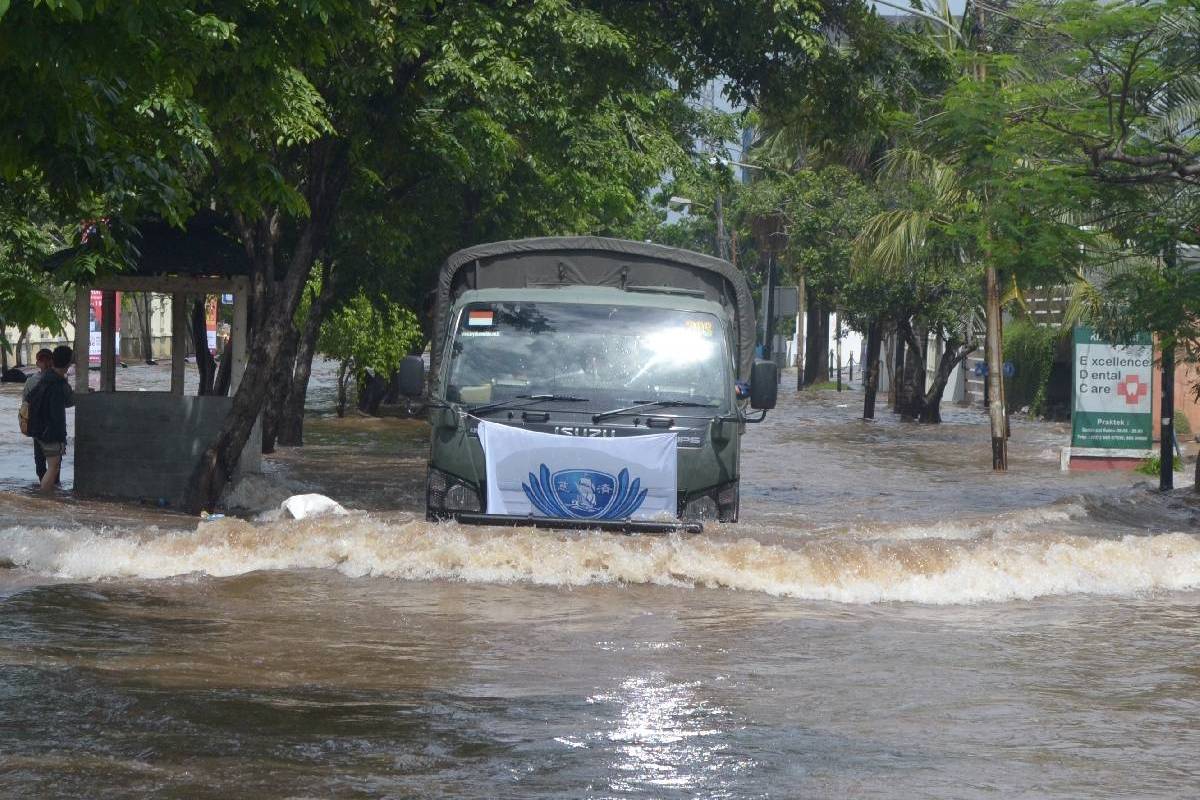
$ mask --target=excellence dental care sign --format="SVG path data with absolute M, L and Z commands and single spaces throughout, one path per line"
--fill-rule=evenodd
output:
M 592 520 L 634 519 L 639 520 L 675 518 L 677 511 L 677 454 L 675 433 L 605 438 L 572 437 L 533 431 L 481 420 L 477 429 L 485 455 L 488 514 L 547 517 Z
M 1141 334 L 1129 345 L 1116 345 L 1102 340 L 1089 327 L 1077 326 L 1074 333 L 1074 355 L 1073 362 L 1074 384 L 1072 456 L 1108 456 L 1141 459 L 1152 445 L 1153 423 L 1152 416 L 1153 346 L 1149 334 Z M 1087 449 L 1109 451 L 1137 451 L 1126 454 L 1087 453 Z

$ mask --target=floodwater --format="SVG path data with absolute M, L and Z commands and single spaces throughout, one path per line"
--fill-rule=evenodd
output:
M 985 418 L 976 410 L 949 409 L 942 427 L 902 425 L 884 410 L 875 424 L 854 419 L 860 393 L 782 394 L 782 407 L 746 437 L 742 522 L 689 538 L 474 529 L 422 521 L 420 510 L 425 430 L 412 420 L 331 419 L 328 384 L 317 384 L 305 449 L 283 452 L 269 464 L 273 478 L 332 495 L 358 511 L 344 517 L 295 522 L 197 521 L 151 509 L 30 495 L 27 441 L 14 439 L 14 387 L 0 388 L 0 473 L 0 665 L 0 795 L 7 797 L 557 797 L 1172 798 L 1200 795 L 1200 509 L 1185 494 L 1162 499 L 1129 475 L 1060 473 L 1056 453 L 1068 436 L 1063 426 L 1014 420 L 1011 473 L 992 476 Z

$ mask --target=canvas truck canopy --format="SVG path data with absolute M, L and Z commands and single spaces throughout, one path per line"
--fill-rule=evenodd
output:
M 436 380 L 450 322 L 449 309 L 465 291 L 489 289 L 540 289 L 582 286 L 600 286 L 640 293 L 682 294 L 715 302 L 724 307 L 735 325 L 738 379 L 749 380 L 756 334 L 753 299 L 745 276 L 727 261 L 695 252 L 654 244 L 599 237 L 544 237 L 491 243 L 463 249 L 450 256 L 442 267 L 436 291 L 431 368 Z

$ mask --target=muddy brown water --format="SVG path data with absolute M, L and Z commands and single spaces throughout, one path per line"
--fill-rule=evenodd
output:
M 635 537 L 432 526 L 419 516 L 426 432 L 419 422 L 331 417 L 327 375 L 314 388 L 307 446 L 269 461 L 272 476 L 332 495 L 358 511 L 345 517 L 297 522 L 197 521 L 151 508 L 31 495 L 28 442 L 15 434 L 15 386 L 0 387 L 0 614 L 0 797 L 938 797 L 1183 797 L 1200 795 L 1200 512 L 1186 496 L 1158 497 L 1129 475 L 1062 474 L 1056 465 L 1065 427 L 1016 421 L 1009 475 L 990 474 L 986 421 L 977 410 L 949 409 L 942 427 L 904 426 L 884 411 L 876 424 L 855 420 L 859 394 L 782 395 L 782 407 L 745 439 L 743 522 L 694 537 Z M 158 386 L 163 370 L 134 366 L 120 374 L 130 388 Z

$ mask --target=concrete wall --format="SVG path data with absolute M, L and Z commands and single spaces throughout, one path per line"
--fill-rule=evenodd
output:
M 19 352 L 14 348 L 23 331 L 10 325 L 3 330 L 10 344 L 7 350 L 10 367 L 18 362 L 28 365 L 34 364 L 34 356 L 38 350 L 43 348 L 52 349 L 61 344 L 74 345 L 74 326 L 68 321 L 64 321 L 64 332 L 60 334 L 55 334 L 46 329 L 36 326 L 31 326 Z
M 231 397 L 181 396 L 158 392 L 94 392 L 76 395 L 75 442 L 75 492 L 82 496 L 102 496 L 158 503 L 160 499 L 173 508 L 182 504 L 194 468 L 201 454 L 214 440 L 232 404 Z M 261 432 L 257 424 L 242 456 L 239 472 L 258 472 L 261 467 Z
M 129 362 L 140 362 L 145 360 L 144 345 L 141 335 L 136 332 L 128 334 L 122 333 L 119 346 L 121 360 Z M 159 360 L 171 359 L 172 337 L 168 336 L 153 336 L 151 341 L 152 351 L 151 359 Z
M 39 326 L 30 326 L 19 353 L 14 348 L 23 331 L 13 326 L 5 327 L 5 333 L 9 342 L 8 356 L 11 364 L 17 361 L 27 364 L 33 363 L 33 355 L 43 347 L 51 349 L 60 344 L 66 344 L 73 347 L 75 343 L 74 325 L 70 319 L 63 319 L 62 323 L 64 327 L 63 333 L 57 334 Z M 142 337 L 137 306 L 132 299 L 132 293 L 123 291 L 119 330 L 120 336 L 120 356 L 125 359 L 144 360 Z M 171 354 L 171 295 L 151 292 L 151 327 L 153 358 L 169 358 Z
M 1177 362 L 1175 370 L 1174 404 L 1177 415 L 1181 414 L 1187 418 L 1191 431 L 1191 435 L 1184 435 L 1178 429 L 1174 432 L 1181 443 L 1188 440 L 1200 441 L 1197 437 L 1200 432 L 1200 401 L 1196 397 L 1194 388 L 1200 381 L 1200 370 L 1194 366 Z M 1160 420 L 1162 375 L 1161 368 L 1161 354 L 1156 345 L 1152 387 L 1152 411 L 1154 420 Z M 1161 426 L 1157 424 L 1153 426 L 1153 437 L 1156 442 L 1160 439 Z M 1177 360 L 1182 357 L 1182 346 L 1175 351 Z

